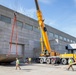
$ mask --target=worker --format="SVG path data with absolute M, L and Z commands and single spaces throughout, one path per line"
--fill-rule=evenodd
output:
M 74 60 L 75 62 L 74 63 L 76 64 L 76 57 Z
M 72 59 L 70 57 L 69 60 L 69 66 L 67 70 L 69 70 L 71 67 L 74 72 L 73 64 L 74 64 Z
M 20 62 L 18 58 L 16 58 L 16 71 L 18 67 L 21 71 L 20 65 Z
M 29 64 L 31 63 L 31 58 L 28 58 Z

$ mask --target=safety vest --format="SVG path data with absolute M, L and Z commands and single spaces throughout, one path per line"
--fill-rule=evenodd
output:
M 69 64 L 72 64 L 73 63 L 72 59 L 69 59 Z
M 31 58 L 29 58 L 29 61 L 31 61 Z
M 19 60 L 17 58 L 16 63 L 16 64 L 20 64 Z

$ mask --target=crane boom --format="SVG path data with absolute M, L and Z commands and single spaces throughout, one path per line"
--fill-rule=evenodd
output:
M 51 49 L 48 37 L 47 32 L 47 30 L 44 24 L 44 20 L 43 19 L 42 14 L 39 7 L 38 2 L 39 1 L 35 0 L 36 7 L 37 11 L 37 16 L 39 25 L 41 32 L 42 36 L 46 49 L 49 53 L 50 55 L 52 50 L 53 49 Z

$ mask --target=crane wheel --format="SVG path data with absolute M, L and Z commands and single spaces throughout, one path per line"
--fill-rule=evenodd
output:
M 44 61 L 43 58 L 40 58 L 40 62 L 42 65 Z
M 56 58 L 51 58 L 51 64 L 55 64 L 56 62 Z
M 64 57 L 61 61 L 63 65 L 66 65 L 68 62 L 69 61 L 65 58 Z
M 51 63 L 51 60 L 48 58 L 47 57 L 46 63 L 49 64 Z

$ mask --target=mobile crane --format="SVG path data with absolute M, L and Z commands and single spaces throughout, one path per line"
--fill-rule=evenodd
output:
M 53 58 L 57 59 L 56 55 L 57 56 L 60 54 L 56 52 L 51 49 L 48 37 L 47 32 L 47 30 L 44 24 L 44 20 L 43 19 L 42 14 L 39 7 L 38 2 L 39 1 L 35 0 L 36 7 L 37 11 L 37 15 L 39 26 L 41 33 L 41 47 L 42 51 L 40 55 L 42 57 L 38 57 L 40 58 L 40 63 L 41 63 L 45 62 L 49 64 L 51 62 L 52 64 L 52 58 Z M 54 56 L 55 56 L 55 57 L 54 58 Z
M 40 38 L 41 44 L 41 49 L 42 51 L 39 58 L 39 62 L 42 63 L 46 62 L 47 64 L 51 63 L 54 64 L 58 62 L 63 64 L 67 64 L 68 63 L 68 59 L 71 58 L 73 59 L 73 62 L 75 58 L 76 60 L 76 54 L 72 52 L 74 51 L 75 50 L 76 50 L 76 49 L 72 49 L 73 50 L 72 51 L 70 54 L 69 52 L 65 54 L 60 54 L 55 51 L 51 49 L 48 37 L 47 32 L 47 30 L 44 24 L 44 22 L 41 11 L 40 10 L 38 3 L 38 0 L 35 0 L 36 7 L 37 11 L 37 15 L 39 26 L 41 33 L 41 40 Z M 66 50 L 72 50 L 70 49 L 68 49 Z

